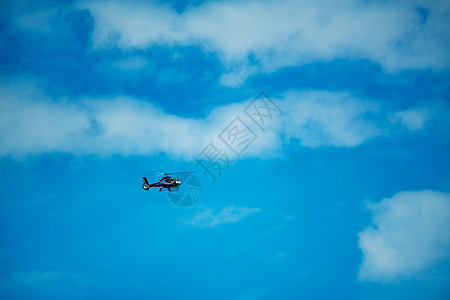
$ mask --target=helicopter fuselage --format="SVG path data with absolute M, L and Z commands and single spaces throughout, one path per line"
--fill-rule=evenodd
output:
M 181 183 L 181 181 L 177 178 L 167 176 L 162 177 L 159 181 L 155 183 L 149 184 L 146 178 L 147 177 L 143 177 L 143 183 L 142 188 L 145 190 L 149 190 L 150 187 L 160 187 L 160 191 L 164 190 L 162 189 L 167 189 L 169 192 L 173 190 L 170 189 L 174 189 L 179 187 Z

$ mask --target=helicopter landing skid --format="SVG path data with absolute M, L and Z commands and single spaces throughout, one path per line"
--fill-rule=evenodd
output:
M 178 191 L 179 189 L 179 187 L 176 187 L 172 188 L 161 188 L 160 187 L 159 192 L 166 190 L 169 192 L 171 192 Z

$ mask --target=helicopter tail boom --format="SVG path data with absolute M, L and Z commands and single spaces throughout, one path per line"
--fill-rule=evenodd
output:
M 160 186 L 160 183 L 159 182 L 150 184 L 149 183 L 146 177 L 142 177 L 143 179 L 143 183 L 142 188 L 147 191 L 152 187 L 156 187 Z

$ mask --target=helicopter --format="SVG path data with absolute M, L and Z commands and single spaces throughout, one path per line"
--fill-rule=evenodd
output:
M 159 173 L 162 177 L 158 182 L 150 184 L 149 183 L 146 177 L 143 177 L 143 183 L 142 188 L 147 191 L 152 187 L 160 187 L 159 191 L 161 192 L 165 189 L 170 192 L 178 190 L 180 185 L 181 185 L 181 181 L 177 178 L 168 175 L 179 174 L 195 173 L 192 171 L 190 172 L 181 172 L 163 173 Z

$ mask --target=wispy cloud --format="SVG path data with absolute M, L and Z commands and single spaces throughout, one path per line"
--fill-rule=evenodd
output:
M 151 155 L 162 153 L 190 160 L 213 140 L 218 140 L 218 136 L 235 117 L 243 114 L 244 109 L 252 99 L 244 99 L 240 102 L 216 107 L 204 118 L 186 118 L 167 113 L 162 108 L 147 100 L 128 97 L 111 97 L 72 99 L 54 99 L 32 82 L 9 82 L 0 84 L 0 156 L 22 156 L 54 152 L 70 153 L 78 155 L 88 154 L 109 155 L 113 154 L 130 155 Z M 273 120 L 264 133 L 250 120 L 246 120 L 248 125 L 258 132 L 258 139 L 245 151 L 244 156 L 261 157 L 270 157 L 280 152 L 284 143 L 298 143 L 306 147 L 330 146 L 335 147 L 352 147 L 357 146 L 375 137 L 387 134 L 389 126 L 400 126 L 389 122 L 389 116 L 403 116 L 402 120 L 406 120 L 402 113 L 398 114 L 384 111 L 374 101 L 358 99 L 346 93 L 315 91 L 303 92 L 291 91 L 274 100 L 284 111 L 283 115 Z M 409 118 L 407 125 L 411 130 L 417 130 L 419 125 L 414 118 Z
M 53 29 L 51 25 L 53 19 L 57 17 L 58 13 L 60 13 L 57 8 L 53 8 L 49 9 L 43 9 L 31 10 L 18 14 L 18 17 L 14 19 L 15 24 L 20 28 L 22 28 L 36 32 L 47 33 L 47 34 L 52 33 Z
M 113 67 L 124 71 L 128 71 L 137 70 L 147 67 L 148 63 L 146 59 L 142 57 L 136 56 L 132 57 L 131 57 L 124 59 L 118 60 L 113 63 Z
M 55 270 L 45 270 L 35 269 L 6 273 L 0 277 L 0 294 L 3 299 L 72 299 L 109 298 L 113 298 L 120 294 L 129 294 L 140 293 L 143 295 L 148 295 L 148 281 L 134 278 L 120 276 L 95 276 L 67 271 Z
M 199 227 L 215 227 L 222 224 L 231 223 L 236 223 L 240 221 L 244 217 L 250 214 L 255 213 L 260 211 L 260 209 L 256 207 L 254 208 L 242 207 L 238 208 L 233 206 L 223 208 L 220 212 L 214 213 L 212 209 L 207 209 L 198 212 L 194 215 L 192 219 L 185 222 L 187 224 Z
M 339 146 L 350 147 L 358 145 L 369 139 L 382 134 L 381 130 L 375 119 L 379 114 L 379 109 L 376 103 L 355 98 L 348 94 L 344 93 L 335 93 L 322 91 L 302 92 L 297 92 L 293 91 L 286 94 L 284 105 L 287 106 L 285 131 L 288 138 L 293 137 L 299 139 L 301 144 L 308 147 L 329 146 Z
M 2 296 L 14 298 L 30 298 L 41 297 L 54 298 L 77 299 L 86 297 L 85 289 L 90 283 L 87 279 L 76 273 L 66 272 L 51 270 L 46 271 L 40 270 L 32 270 L 28 271 L 14 272 L 0 279 L 0 292 Z
M 423 128 L 425 124 L 431 117 L 432 112 L 428 109 L 424 108 L 411 108 L 406 110 L 395 113 L 391 118 L 391 122 L 399 122 L 409 130 L 419 130 Z
M 79 2 L 79 7 L 88 9 L 96 22 L 92 38 L 96 47 L 118 47 L 122 49 L 142 49 L 158 45 L 191 45 L 201 47 L 204 51 L 217 53 L 224 64 L 225 73 L 221 81 L 224 85 L 238 86 L 249 76 L 259 71 L 270 72 L 284 66 L 295 66 L 315 61 L 328 61 L 336 58 L 369 59 L 381 65 L 388 71 L 419 68 L 446 69 L 450 68 L 450 5 L 445 1 L 398 1 L 394 2 L 378 1 L 363 2 L 354 0 L 342 1 L 323 0 L 317 1 L 230 1 L 208 2 L 196 7 L 190 7 L 182 13 L 178 13 L 168 5 L 138 2 L 98 1 Z
M 373 212 L 373 223 L 359 234 L 359 246 L 363 253 L 363 260 L 359 273 L 360 280 L 375 281 L 389 281 L 403 277 L 415 276 L 425 269 L 436 263 L 438 259 L 450 257 L 450 199 L 450 194 L 434 191 L 426 190 L 417 192 L 401 192 L 388 199 L 384 199 L 381 203 L 368 205 Z

